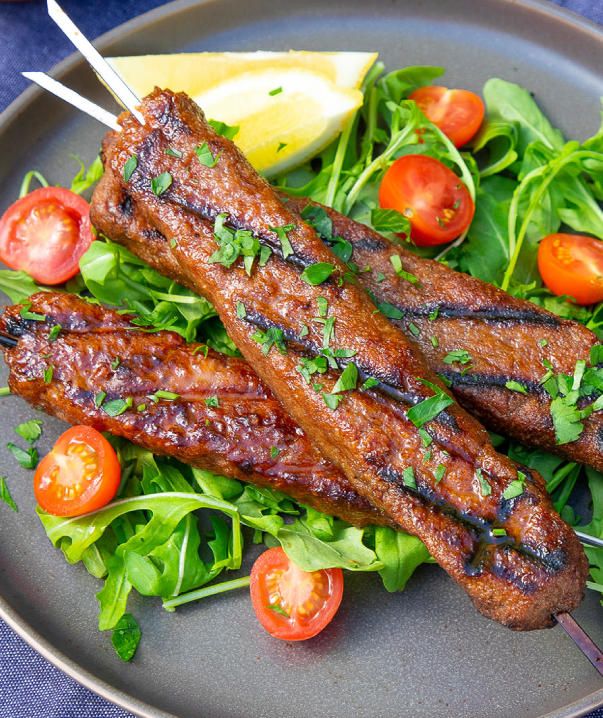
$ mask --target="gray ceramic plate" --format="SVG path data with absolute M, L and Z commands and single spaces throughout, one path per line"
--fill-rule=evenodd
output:
M 271 639 L 256 622 L 246 591 L 165 613 L 157 600 L 134 598 L 131 606 L 145 634 L 134 662 L 124 666 L 112 651 L 108 635 L 97 632 L 95 595 L 100 583 L 78 566 L 69 566 L 48 541 L 35 514 L 30 472 L 22 470 L 2 445 L 0 464 L 20 509 L 18 515 L 3 510 L 0 525 L 0 614 L 34 647 L 70 675 L 107 698 L 142 716 L 265 718 L 324 716 L 500 717 L 519 716 L 578 716 L 603 703 L 603 681 L 561 629 L 517 635 L 479 616 L 466 597 L 436 566 L 422 567 L 403 594 L 387 595 L 376 576 L 348 575 L 343 606 L 326 632 L 308 642 L 296 645 Z M 315 50 L 377 50 L 390 69 L 413 64 L 440 64 L 447 67 L 446 84 L 480 90 L 486 78 L 498 75 L 532 89 L 548 116 L 571 137 L 580 139 L 594 132 L 599 122 L 599 96 L 603 94 L 603 32 L 593 26 L 550 5 L 499 0 L 330 0 L 206 0 L 180 0 L 117 29 L 99 41 L 105 55 L 202 50 L 306 49 Z M 30 89 L 0 117 L 0 209 L 14 200 L 23 171 L 36 167 L 55 183 L 69 182 L 75 168 L 68 154 L 76 152 L 90 162 L 98 148 L 104 129 L 40 91 Z M 77 56 L 62 63 L 54 73 L 67 84 L 109 107 L 112 101 Z M 40 416 L 18 398 L 2 398 L 1 429 L 6 442 L 19 421 Z M 592 591 L 575 615 L 596 642 L 603 646 L 603 612 Z M 57 420 L 45 419 L 41 451 L 48 450 L 63 427 Z

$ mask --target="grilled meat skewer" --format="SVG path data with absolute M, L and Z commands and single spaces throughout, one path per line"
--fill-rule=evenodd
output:
M 28 311 L 44 317 L 42 322 L 21 316 L 22 306 L 9 307 L 0 319 L 0 332 L 17 338 L 15 347 L 5 349 L 11 391 L 47 413 L 73 424 L 85 424 L 124 437 L 154 453 L 175 457 L 194 466 L 288 493 L 299 501 L 358 525 L 391 523 L 355 491 L 343 474 L 317 451 L 243 359 L 228 357 L 201 346 L 188 344 L 177 334 L 166 331 L 148 334 L 131 324 L 127 316 L 68 294 L 42 292 L 31 297 Z M 520 580 L 529 571 L 533 581 L 547 580 L 548 566 L 531 561 L 527 547 L 515 546 L 518 551 L 506 574 Z M 102 407 L 118 399 L 131 399 L 132 409 L 112 416 Z M 52 381 L 44 381 L 49 366 L 53 368 Z M 156 397 L 157 392 L 172 392 L 172 398 Z M 57 338 L 51 338 L 51 330 L 60 324 Z M 499 541 L 512 547 L 509 539 L 500 537 Z
M 422 258 L 384 238 L 379 234 L 333 210 L 306 199 L 278 192 L 290 208 L 300 213 L 310 205 L 321 208 L 332 223 L 332 236 L 348 241 L 353 249 L 351 258 L 360 269 L 371 268 L 356 275 L 357 281 L 371 292 L 376 302 L 389 304 L 390 320 L 414 340 L 433 370 L 446 378 L 457 401 L 488 428 L 535 448 L 541 448 L 570 460 L 588 464 L 603 472 L 603 412 L 597 412 L 583 420 L 584 429 L 578 439 L 558 446 L 550 410 L 551 397 L 539 382 L 547 373 L 549 364 L 554 374 L 573 375 L 576 360 L 589 360 L 590 349 L 599 342 L 596 335 L 578 322 L 563 319 L 528 301 L 515 298 L 492 285 L 460 273 L 432 260 Z M 108 167 L 92 199 L 92 217 L 102 223 L 106 235 L 139 256 L 158 271 L 195 291 L 195 287 L 176 261 L 166 238 L 148 224 L 118 177 Z M 414 276 L 419 284 L 412 283 L 395 272 L 390 258 L 399 255 L 403 270 Z M 109 132 L 104 143 L 104 155 L 109 156 L 117 134 Z M 526 394 L 506 387 L 511 380 L 524 387 Z M 454 351 L 466 351 L 461 363 L 448 356 Z
M 482 613 L 518 630 L 553 625 L 555 612 L 572 609 L 582 598 L 588 565 L 575 535 L 553 510 L 542 479 L 533 472 L 519 473 L 514 463 L 496 453 L 482 427 L 453 402 L 445 408 L 447 392 L 410 341 L 375 311 L 369 297 L 346 277 L 346 267 L 252 169 L 231 141 L 216 135 L 197 106 L 184 95 L 157 90 L 143 100 L 144 128 L 128 115 L 121 117 L 123 129 L 107 162 L 120 177 L 128 160 L 137 164 L 126 186 L 151 226 L 169 239 L 175 259 L 196 289 L 211 301 L 241 352 L 319 449 L 345 473 L 356 490 L 398 525 L 421 538 L 433 556 L 467 592 Z M 320 375 L 321 391 L 316 391 L 297 368 L 327 350 L 340 358 L 341 369 L 353 354 L 361 382 L 374 376 L 379 384 L 359 390 L 349 379 L 339 407 L 335 411 L 334 390 L 340 388 L 337 371 Z M 216 260 L 217 235 L 225 246 L 236 241 L 214 224 L 219 214 L 226 226 L 246 233 L 237 240 L 254 238 L 273 251 L 267 262 L 257 261 L 248 274 L 239 261 L 230 268 Z M 303 281 L 301 272 L 320 262 L 331 264 L 338 271 L 318 287 Z M 503 529 L 512 542 L 502 545 L 492 538 L 492 528 Z M 522 494 L 510 496 L 519 483 Z

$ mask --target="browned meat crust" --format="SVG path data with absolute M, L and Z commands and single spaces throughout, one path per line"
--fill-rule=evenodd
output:
M 333 226 L 333 236 L 347 240 L 353 247 L 352 260 L 362 269 L 370 265 L 371 271 L 358 273 L 357 280 L 372 293 L 378 303 L 387 302 L 404 314 L 403 318 L 390 320 L 416 342 L 421 352 L 435 372 L 446 377 L 457 401 L 487 427 L 526 445 L 544 449 L 570 460 L 588 464 L 603 472 L 603 412 L 598 412 L 583 420 L 584 429 L 577 441 L 557 446 L 550 410 L 550 397 L 538 382 L 547 372 L 543 361 L 549 361 L 555 374 L 573 375 L 576 360 L 588 360 L 591 347 L 599 342 L 596 335 L 577 322 L 563 319 L 525 300 L 515 298 L 492 285 L 458 272 L 438 262 L 422 258 L 384 238 L 372 230 L 324 206 Z M 92 212 L 104 226 L 107 236 L 124 245 L 164 275 L 195 289 L 172 254 L 169 244 L 162 234 L 148 224 L 118 178 L 108 169 L 93 197 Z M 396 274 L 390 259 L 395 253 L 400 257 L 403 269 L 416 277 L 420 285 L 413 284 Z M 308 199 L 280 193 L 290 207 L 299 213 L 310 203 Z M 469 365 L 443 361 L 454 350 L 466 350 L 471 358 Z M 522 384 L 528 394 L 507 389 L 506 383 L 513 380 Z M 116 135 L 109 132 L 104 144 L 106 154 L 110 154 Z M 411 332 L 410 323 L 419 331 Z M 379 274 L 386 278 L 378 282 Z
M 190 282 L 211 301 L 244 356 L 313 441 L 348 477 L 355 489 L 400 526 L 422 539 L 433 556 L 467 592 L 482 613 L 511 627 L 525 630 L 553 625 L 553 613 L 574 608 L 582 598 L 588 566 L 579 543 L 570 527 L 555 513 L 541 477 L 527 470 L 524 491 L 519 497 L 504 500 L 503 491 L 519 477 L 515 465 L 495 452 L 484 429 L 454 403 L 424 425 L 432 440 L 428 450 L 407 413 L 410 408 L 435 394 L 428 382 L 444 391 L 435 374 L 424 364 L 414 344 L 377 313 L 366 293 L 348 281 L 339 282 L 347 269 L 254 171 L 230 141 L 216 135 L 189 97 L 156 90 L 141 104 L 147 124 L 143 127 L 127 115 L 122 118 L 123 129 L 108 160 L 112 171 L 122 177 L 125 162 L 135 154 L 139 161 L 127 188 L 149 224 L 174 244 L 173 255 Z M 328 319 L 336 323 L 330 349 L 353 349 L 361 377 L 375 376 L 380 382 L 374 389 L 346 391 L 336 412 L 328 408 L 321 395 L 305 382 L 296 368 L 304 356 L 315 356 L 323 349 L 324 331 L 316 321 L 319 295 L 328 299 Z M 250 231 L 274 253 L 264 268 L 256 264 L 250 278 L 238 263 L 230 269 L 208 262 L 216 247 L 211 220 L 225 211 L 230 226 Z M 333 263 L 340 271 L 317 288 L 300 280 L 301 269 L 320 261 Z M 253 338 L 258 331 L 282 330 L 288 350 L 263 352 L 261 344 Z M 286 257 L 272 228 L 293 225 L 288 234 L 294 253 Z M 151 190 L 151 180 L 164 172 L 171 172 L 172 185 L 159 197 Z M 194 150 L 205 142 L 218 162 L 213 168 L 198 162 Z M 321 376 L 325 392 L 332 391 L 339 374 L 332 370 Z M 501 543 L 491 532 L 493 525 L 505 527 L 507 538 Z M 490 483 L 490 495 L 481 495 L 479 473 Z M 164 151 L 171 147 L 183 155 L 178 161 Z M 237 303 L 245 305 L 246 318 L 237 318 Z M 298 335 L 304 323 L 310 330 L 302 341 Z M 411 467 L 416 481 L 405 480 Z M 442 479 L 438 466 L 446 470 Z
M 167 332 L 148 334 L 135 329 L 126 317 L 106 308 L 86 302 L 71 294 L 43 293 L 32 296 L 30 311 L 46 316 L 44 323 L 21 318 L 19 306 L 9 307 L 0 318 L 0 329 L 19 338 L 17 347 L 3 350 L 10 372 L 8 381 L 11 391 L 47 413 L 72 424 L 83 424 L 126 438 L 156 454 L 172 456 L 192 466 L 284 492 L 304 503 L 356 525 L 387 524 L 385 517 L 353 489 L 346 477 L 318 452 L 244 360 L 225 356 L 201 345 L 187 344 L 178 334 Z M 111 417 L 101 407 L 111 400 L 131 398 L 134 410 Z M 176 401 L 154 401 L 148 397 L 161 390 L 181 395 Z M 55 341 L 47 339 L 52 327 L 60 323 L 61 331 Z M 43 382 L 44 370 L 53 367 L 52 382 Z M 218 397 L 218 406 L 207 406 L 206 399 Z M 95 396 L 106 393 L 101 406 L 96 405 Z M 279 449 L 276 457 L 271 457 L 271 447 Z M 144 411 L 135 410 L 144 403 Z

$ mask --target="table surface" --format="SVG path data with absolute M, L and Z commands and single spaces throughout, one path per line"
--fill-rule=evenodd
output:
M 36 653 L 0 619 L 0 718 L 130 718 L 131 714 L 113 705 L 79 685 Z M 33 2 L 10 2 L 0 4 L 0 111 L 4 110 L 30 83 L 19 74 L 26 70 L 46 71 L 72 52 L 72 45 L 54 30 L 51 21 L 47 18 L 44 0 Z M 94 38 L 136 16 L 164 4 L 163 0 L 61 0 L 62 6 L 89 38 Z M 557 4 L 603 25 L 603 0 L 555 0 Z M 588 718 L 603 718 L 603 708 L 591 714 Z

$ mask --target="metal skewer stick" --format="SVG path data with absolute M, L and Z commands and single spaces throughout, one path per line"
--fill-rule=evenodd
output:
M 48 78 L 42 73 L 22 73 L 27 77 L 67 102 L 106 125 L 112 129 L 121 129 L 117 123 L 114 116 L 62 85 L 57 81 L 47 82 Z M 602 676 L 603 676 L 603 654 L 570 614 L 566 612 L 560 612 L 554 616 L 557 621 Z M 603 540 L 584 533 L 580 531 L 575 531 L 582 543 L 603 549 Z M 48 0 L 49 4 L 53 0 Z M 41 78 L 45 78 L 41 83 Z
M 117 73 L 106 61 L 60 7 L 55 0 L 47 0 L 47 6 L 49 15 L 56 23 L 81 53 L 117 98 L 143 126 L 145 122 L 143 115 L 137 108 L 140 100 Z
M 121 127 L 117 122 L 117 118 L 111 113 L 88 100 L 69 88 L 42 72 L 22 72 L 23 76 L 37 84 L 58 97 L 69 103 L 113 130 L 120 131 Z

